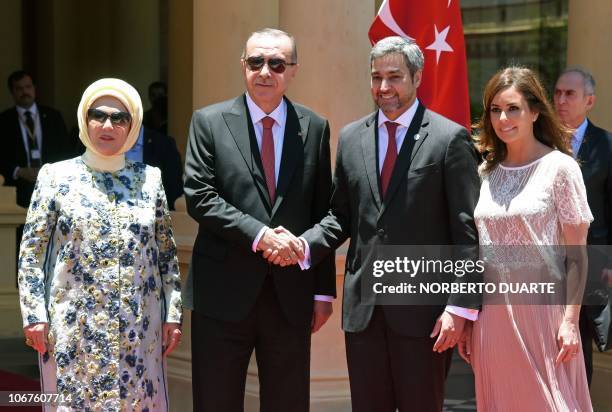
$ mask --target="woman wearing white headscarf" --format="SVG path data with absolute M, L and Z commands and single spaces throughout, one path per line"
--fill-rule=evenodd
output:
M 136 142 L 142 122 L 142 103 L 134 87 L 119 79 L 101 79 L 89 86 L 84 93 L 77 112 L 81 140 L 86 148 L 85 154 L 77 158 L 43 166 L 40 171 L 28 213 L 21 245 L 18 276 L 20 299 L 26 342 L 40 353 L 41 384 L 45 393 L 58 393 L 65 403 L 57 409 L 168 411 L 164 357 L 179 343 L 181 318 L 180 277 L 170 219 L 159 169 L 126 160 L 124 154 Z

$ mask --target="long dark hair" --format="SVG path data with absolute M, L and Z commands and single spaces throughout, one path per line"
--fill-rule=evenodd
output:
M 539 114 L 533 126 L 534 137 L 542 143 L 565 154 L 571 154 L 570 137 L 572 132 L 562 125 L 547 97 L 544 89 L 538 77 L 532 70 L 523 67 L 511 66 L 497 72 L 488 82 L 484 90 L 483 103 L 483 113 L 479 121 L 473 128 L 480 131 L 475 137 L 477 149 L 482 153 L 486 153 L 484 171 L 490 171 L 507 157 L 507 148 L 505 143 L 496 135 L 490 119 L 491 102 L 498 93 L 513 86 L 522 95 L 527 102 L 530 110 Z

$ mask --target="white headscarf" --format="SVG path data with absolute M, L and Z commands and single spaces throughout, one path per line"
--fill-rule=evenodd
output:
M 135 143 L 139 135 L 143 116 L 143 111 L 141 99 L 136 89 L 123 80 L 111 78 L 105 78 L 96 81 L 89 86 L 84 92 L 77 111 L 77 115 L 79 128 L 79 137 L 85 146 L 86 150 L 82 157 L 83 161 L 89 166 L 97 170 L 106 171 L 117 171 L 125 166 L 125 154 Z M 95 101 L 104 96 L 109 96 L 117 98 L 126 108 L 132 119 L 130 129 L 126 141 L 120 150 L 113 155 L 109 156 L 104 155 L 97 151 L 88 134 L 87 117 L 87 112 Z

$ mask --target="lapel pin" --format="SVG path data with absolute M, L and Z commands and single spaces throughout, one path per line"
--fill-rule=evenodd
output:
M 415 134 L 414 136 L 414 140 L 417 141 L 420 139 L 420 135 L 419 134 Z
M 299 132 L 298 130 L 298 136 L 301 137 L 303 136 L 302 133 L 301 129 Z

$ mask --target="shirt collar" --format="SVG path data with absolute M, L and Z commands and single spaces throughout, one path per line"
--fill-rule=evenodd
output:
M 586 129 L 588 126 L 588 120 L 586 117 L 583 122 L 581 124 L 574 132 L 574 137 L 581 140 L 583 138 L 586 131 Z
M 267 114 L 252 100 L 247 91 L 246 95 L 246 99 L 251 118 L 254 124 L 260 122 L 264 117 L 268 116 L 274 119 L 277 124 L 281 125 L 285 121 L 286 107 L 286 103 L 284 99 L 282 99 L 278 106 L 269 114 Z
M 38 113 L 38 109 L 36 104 L 35 101 L 29 109 L 26 109 L 20 106 L 16 106 L 17 111 L 20 117 L 24 117 L 26 111 L 29 111 L 32 115 L 35 118 Z
M 419 100 L 415 99 L 414 103 L 403 113 L 395 120 L 391 120 L 386 117 L 382 110 L 378 109 L 378 127 L 384 126 L 384 123 L 388 121 L 397 123 L 401 126 L 409 128 L 417 109 L 419 104 Z

